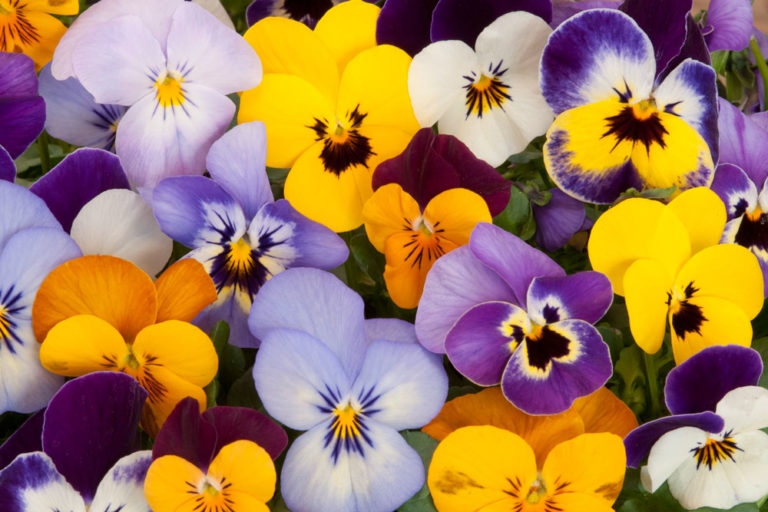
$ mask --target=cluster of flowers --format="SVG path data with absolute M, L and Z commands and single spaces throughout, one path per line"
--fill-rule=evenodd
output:
M 0 0 L 0 439 L 0 509 L 4 512 L 246 512 L 272 510 L 311 512 L 470 511 L 564 512 L 681 510 L 709 507 L 757 512 L 768 496 L 768 386 L 760 353 L 768 354 L 768 316 L 761 314 L 768 287 L 768 37 L 754 28 L 750 0 L 712 0 L 708 10 L 692 15 L 692 0 L 432 0 L 336 1 L 100 0 L 81 12 L 78 0 Z

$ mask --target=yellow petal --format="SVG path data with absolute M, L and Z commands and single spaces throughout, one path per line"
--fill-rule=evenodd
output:
M 365 126 L 379 126 L 396 128 L 406 133 L 410 138 L 420 127 L 414 115 L 407 84 L 408 72 L 411 60 L 410 56 L 401 49 L 388 45 L 383 45 L 366 50 L 355 57 L 348 65 L 342 76 L 339 91 L 337 114 L 340 119 L 356 108 L 365 115 Z
M 262 503 L 269 501 L 274 494 L 276 482 L 276 473 L 273 461 L 267 452 L 257 444 L 251 441 L 241 440 L 223 446 L 212 462 L 208 470 L 208 476 L 221 481 L 224 477 L 231 486 L 231 490 L 242 494 Z M 249 508 L 232 506 L 236 510 L 252 510 Z
M 648 259 L 642 259 L 636 261 L 629 267 L 624 275 L 623 284 L 631 332 L 635 341 L 645 352 L 653 354 L 658 351 L 662 344 L 666 329 L 666 318 L 668 310 L 668 293 L 672 288 L 674 281 L 662 264 L 657 261 Z
M 182 379 L 196 386 L 204 387 L 214 378 L 218 370 L 218 358 L 212 342 L 208 336 L 197 327 L 189 323 L 176 320 L 169 320 L 144 328 L 137 336 L 133 346 L 133 351 L 140 365 L 154 366 L 162 366 Z
M 565 493 L 555 496 L 552 500 L 552 505 L 557 508 L 552 508 L 552 510 L 561 510 L 571 512 L 613 512 L 614 510 L 611 505 L 611 502 L 591 494 L 575 493 Z
M 668 205 L 683 223 L 688 231 L 691 243 L 691 253 L 695 254 L 702 249 L 719 243 L 727 218 L 725 206 L 722 200 L 710 188 L 698 187 L 684 192 L 671 201 Z
M 260 58 L 264 75 L 273 74 L 295 75 L 313 86 L 330 102 L 334 102 L 338 91 L 339 73 L 335 57 L 319 36 L 304 24 L 290 19 L 277 17 L 266 17 L 250 27 L 243 36 L 254 49 Z
M 34 333 L 38 340 L 43 340 L 51 328 L 62 320 L 80 314 L 89 314 L 101 318 L 116 328 L 129 344 L 142 328 L 155 322 L 157 310 L 157 294 L 151 278 L 134 264 L 122 259 L 110 256 L 84 256 L 65 263 L 54 269 L 42 283 L 36 296 L 32 311 Z
M 580 415 L 584 423 L 584 432 L 589 433 L 598 433 L 607 432 L 615 434 L 623 438 L 632 430 L 638 426 L 637 420 L 631 409 L 621 400 L 614 395 L 608 388 L 602 387 L 592 394 L 576 399 L 571 410 Z
M 76 315 L 60 322 L 49 331 L 40 348 L 40 362 L 47 370 L 60 375 L 74 377 L 97 371 L 121 371 L 127 362 L 129 354 L 128 347 L 120 334 L 112 325 L 97 317 L 90 315 Z
M 521 492 L 525 493 L 535 479 L 537 469 L 533 451 L 523 439 L 515 434 L 492 426 L 469 426 L 454 431 L 440 443 L 435 451 L 429 468 L 427 482 L 436 508 L 441 512 L 463 512 L 477 510 L 496 502 L 508 503 L 508 509 L 513 511 L 513 506 L 521 500 L 515 497 Z
M 421 213 L 417 202 L 397 184 L 391 183 L 377 189 L 363 207 L 362 215 L 365 223 L 366 234 L 374 247 L 380 252 L 384 252 L 386 240 L 395 233 L 413 229 L 412 223 Z
M 560 414 L 544 416 L 529 415 L 518 409 L 504 397 L 499 387 L 491 387 L 476 393 L 464 395 L 447 402 L 437 416 L 429 423 L 421 429 L 435 439 L 442 440 L 450 433 L 462 427 L 473 425 L 490 425 L 513 432 L 523 438 L 535 452 L 537 467 L 541 467 L 549 451 L 558 443 L 584 433 L 584 424 L 578 412 L 573 408 Z
M 179 377 L 163 366 L 158 365 L 144 364 L 136 370 L 126 367 L 125 372 L 138 380 L 148 393 L 148 399 L 143 409 L 140 425 L 150 436 L 154 437 L 177 404 L 186 397 L 192 397 L 199 403 L 201 413 L 205 410 L 207 403 L 206 395 L 202 388 L 191 383 Z
M 682 265 L 690 256 L 690 243 L 687 231 L 684 225 L 671 209 L 656 201 L 638 198 L 626 200 L 611 208 L 600 216 L 593 227 L 588 244 L 589 259 L 594 270 L 604 273 L 611 280 L 615 294 L 624 295 L 624 274 L 631 264 L 640 259 L 650 259 L 658 261 L 665 267 L 669 275 L 675 276 Z
M 722 244 L 706 248 L 693 256 L 681 269 L 675 280 L 676 286 L 683 290 L 691 283 L 698 291 L 694 294 L 698 297 L 716 297 L 728 300 L 742 309 L 749 319 L 754 318 L 762 310 L 764 296 L 762 272 L 757 259 L 747 248 L 733 244 Z
M 486 201 L 479 195 L 469 190 L 461 188 L 447 190 L 432 198 L 425 208 L 423 215 L 433 227 L 435 233 L 450 240 L 457 245 L 464 245 L 468 243 L 471 232 L 479 222 L 493 222 Z
M 330 99 L 311 83 L 297 76 L 284 74 L 266 74 L 258 87 L 242 93 L 238 120 L 240 124 L 257 120 L 264 122 L 266 126 L 267 142 L 267 166 L 279 168 L 289 168 L 296 162 L 300 155 L 313 145 L 319 136 L 311 127 L 319 120 L 327 120 L 326 125 L 335 125 L 335 98 Z
M 689 302 L 693 306 L 698 307 L 704 318 L 699 327 L 699 332 L 687 332 L 681 337 L 674 327 L 673 318 L 671 312 L 669 318 L 671 326 L 671 336 L 674 359 L 676 364 L 680 364 L 708 346 L 733 344 L 750 347 L 753 333 L 750 320 L 739 306 L 729 301 L 714 297 L 702 297 L 698 298 L 694 296 Z
M 154 460 L 147 471 L 144 483 L 144 495 L 150 508 L 156 512 L 162 512 L 191 511 L 196 502 L 198 485 L 204 478 L 202 471 L 191 463 L 180 457 L 173 455 L 165 455 Z
M 79 11 L 79 4 L 78 0 L 25 0 L 25 10 L 32 11 L 39 11 L 51 14 L 64 15 L 76 15 Z
M 330 51 L 337 63 L 339 72 L 342 72 L 349 61 L 360 52 L 376 45 L 376 23 L 380 9 L 374 4 L 360 0 L 351 0 L 339 4 L 329 9 L 317 23 L 314 32 Z
M 217 292 L 212 280 L 201 264 L 194 259 L 182 259 L 172 265 L 163 272 L 155 283 L 158 297 L 158 309 L 156 322 L 162 322 L 166 320 L 174 320 L 191 321 L 208 305 L 217 300 Z
M 584 434 L 561 443 L 552 449 L 545 462 L 541 473 L 548 490 L 556 489 L 563 484 L 569 484 L 561 491 L 565 493 L 570 492 L 589 494 L 606 501 L 608 505 L 614 502 L 622 487 L 626 469 L 626 458 L 624 444 L 619 436 L 609 433 L 596 433 L 594 434 Z

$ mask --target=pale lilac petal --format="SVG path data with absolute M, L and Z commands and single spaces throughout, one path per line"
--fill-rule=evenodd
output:
M 707 34 L 706 39 L 710 51 L 725 50 L 740 51 L 748 46 L 754 22 L 753 18 L 752 7 L 750 0 L 710 0 L 706 18 L 706 26 L 704 30 Z
M 115 464 L 104 476 L 99 484 L 89 510 L 96 512 L 152 512 L 144 495 L 144 482 L 147 471 L 152 462 L 152 451 L 144 450 L 127 455 L 118 460 Z
M 1 180 L 0 185 L 0 250 L 2 250 L 9 237 L 21 230 L 33 227 L 41 227 L 62 228 L 59 223 L 50 211 L 43 200 L 21 186 Z
M 0 501 L 3 505 L 3 512 L 35 512 L 53 510 L 64 510 L 68 512 L 85 512 L 86 508 L 82 497 L 58 472 L 50 457 L 42 452 L 34 452 L 18 456 L 10 465 L 0 472 Z
M 718 120 L 719 134 L 720 162 L 733 164 L 740 167 L 759 188 L 768 177 L 768 122 L 765 127 L 760 125 L 761 115 L 747 116 L 725 99 L 718 98 L 719 114 Z
M 592 324 L 601 319 L 611 305 L 613 298 L 613 291 L 611 283 L 604 274 L 592 271 L 584 271 L 572 275 L 556 277 L 538 277 L 533 279 L 527 293 L 527 304 L 526 308 L 532 321 L 540 325 L 556 322 L 567 319 L 580 319 Z
M 414 326 L 413 324 L 396 318 L 374 318 L 365 320 L 365 329 L 367 338 L 370 343 L 377 340 L 384 340 L 395 341 L 403 343 L 418 343 Z

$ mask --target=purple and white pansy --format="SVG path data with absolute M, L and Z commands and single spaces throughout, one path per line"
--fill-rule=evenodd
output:
M 424 467 L 418 455 L 397 431 L 422 427 L 440 411 L 447 393 L 448 380 L 440 357 L 424 350 L 415 340 L 412 325 L 396 319 L 364 320 L 362 299 L 330 273 L 308 268 L 288 270 L 270 280 L 256 297 L 249 321 L 253 334 L 263 341 L 253 368 L 255 386 L 268 413 L 290 428 L 306 432 L 299 436 L 288 449 L 281 476 L 282 494 L 290 510 L 354 512 L 358 510 L 383 511 L 395 510 L 422 487 L 425 479 Z
M 513 235 L 491 224 L 480 223 L 472 233 L 469 245 L 458 248 L 437 261 L 428 275 L 416 319 L 416 330 L 420 343 L 433 352 L 446 353 L 456 369 L 476 384 L 489 386 L 501 383 L 502 391 L 509 401 L 529 414 L 554 414 L 567 410 L 575 399 L 593 392 L 604 384 L 613 372 L 608 347 L 593 324 L 603 316 L 612 302 L 613 292 L 609 280 L 601 273 L 589 271 L 566 276 L 564 271 L 550 258 Z
M 199 314 L 194 323 L 208 330 L 219 320 L 227 320 L 231 330 L 230 343 L 245 347 L 258 347 L 258 341 L 247 330 L 247 317 L 255 296 L 266 281 L 287 268 L 301 266 L 331 269 L 344 262 L 349 254 L 344 240 L 327 228 L 301 215 L 284 199 L 274 201 L 266 171 L 266 134 L 263 122 L 255 122 L 238 125 L 213 144 L 207 158 L 207 167 L 213 179 L 201 177 L 179 177 L 164 179 L 155 189 L 153 195 L 153 210 L 162 230 L 173 239 L 193 249 L 188 256 L 202 263 L 212 278 L 219 294 L 218 300 Z

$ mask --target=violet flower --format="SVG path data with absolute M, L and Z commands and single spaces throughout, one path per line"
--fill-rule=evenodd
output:
M 564 247 L 575 233 L 590 228 L 593 222 L 586 215 L 584 204 L 580 201 L 566 194 L 559 189 L 555 188 L 548 191 L 551 195 L 549 202 L 542 206 L 531 201 L 532 212 L 536 223 L 536 243 L 545 250 L 551 252 Z
M 748 47 L 754 23 L 751 0 L 710 0 L 709 6 L 705 16 L 702 31 L 710 51 L 725 50 L 739 51 Z

